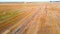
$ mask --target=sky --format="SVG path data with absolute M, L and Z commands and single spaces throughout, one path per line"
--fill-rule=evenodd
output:
M 60 1 L 60 0 L 0 0 L 0 2 L 43 2 L 54 1 Z

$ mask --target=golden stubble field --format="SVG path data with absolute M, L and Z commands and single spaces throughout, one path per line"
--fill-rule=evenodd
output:
M 28 3 L 24 2 L 26 3 L 0 3 L 0 34 L 60 34 L 60 2 L 38 2 L 36 3 L 32 2 Z

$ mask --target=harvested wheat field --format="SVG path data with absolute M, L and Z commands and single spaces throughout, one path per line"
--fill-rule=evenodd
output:
M 0 3 L 0 34 L 60 34 L 60 2 L 36 2 L 38 3 L 33 2 L 27 3 L 29 2 L 25 3 L 21 2 L 23 3 Z

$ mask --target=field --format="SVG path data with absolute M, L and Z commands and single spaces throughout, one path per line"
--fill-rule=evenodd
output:
M 0 34 L 60 34 L 60 2 L 38 2 L 36 3 L 32 2 L 30 3 L 26 2 L 28 3 L 0 3 Z

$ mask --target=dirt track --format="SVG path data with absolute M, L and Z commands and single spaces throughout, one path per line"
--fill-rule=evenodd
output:
M 0 14 L 0 16 L 5 14 L 4 12 L 9 12 L 7 11 L 13 12 L 17 11 L 17 13 L 16 14 L 12 14 L 15 15 L 7 18 L 3 18 L 5 19 L 2 18 L 3 20 L 0 21 L 0 34 L 60 34 L 60 14 L 59 16 L 60 12 L 60 3 L 23 3 L 21 4 L 0 4 L 0 12 L 2 12 L 2 14 Z M 3 16 L 3 17 L 4 17 L 5 16 Z M 0 19 L 1 19 L 1 18 L 0 18 Z

